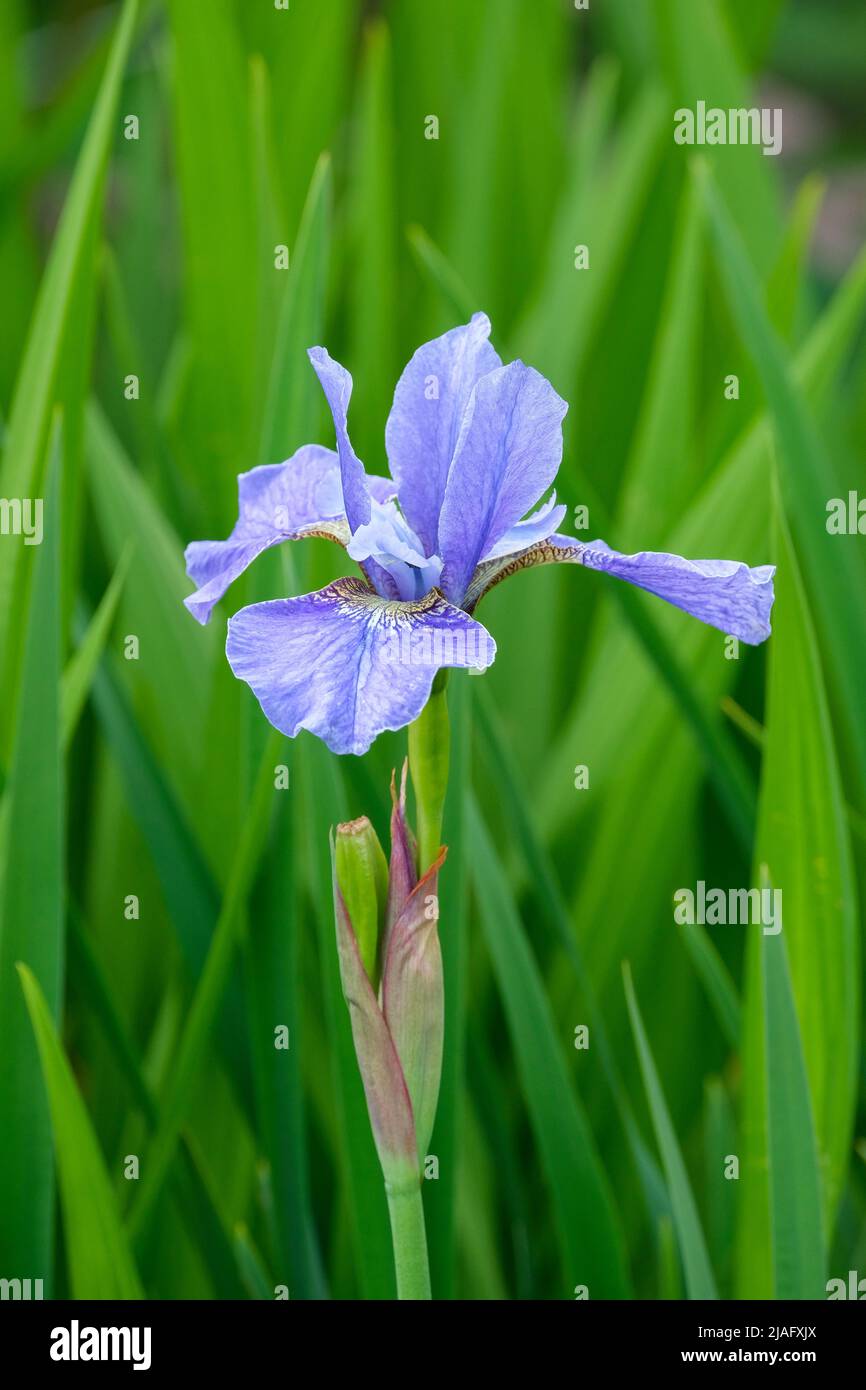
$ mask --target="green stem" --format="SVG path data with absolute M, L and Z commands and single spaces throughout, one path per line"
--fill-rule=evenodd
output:
M 442 820 L 448 781 L 450 738 L 446 688 L 448 671 L 446 667 L 438 672 L 427 704 L 421 714 L 409 727 L 408 736 L 409 763 L 416 800 L 416 825 L 417 829 L 419 872 L 423 873 L 434 860 L 441 844 Z
M 420 1181 L 391 1190 L 386 1183 L 397 1284 L 398 1300 L 431 1300 L 431 1292 L 424 1215 Z

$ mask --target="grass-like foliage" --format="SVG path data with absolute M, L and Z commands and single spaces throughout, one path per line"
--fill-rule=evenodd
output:
M 866 249 L 841 189 L 866 161 L 861 1 L 767 0 L 379 0 L 162 0 L 83 4 L 18 0 L 0 11 L 0 1277 L 43 1279 L 46 1296 L 125 1298 L 390 1298 L 395 1292 L 387 1207 L 342 993 L 334 933 L 329 830 L 363 813 L 386 836 L 391 772 L 405 758 L 406 734 L 386 732 L 363 758 L 335 756 L 305 732 L 292 742 L 272 730 L 223 657 L 226 618 L 245 603 L 308 592 L 353 569 L 340 548 L 318 539 L 263 554 L 203 628 L 186 611 L 185 543 L 228 535 L 236 517 L 236 474 L 334 436 L 305 349 L 323 343 L 353 371 L 352 442 L 370 472 L 386 473 L 383 431 L 397 376 L 417 345 L 486 310 L 499 352 L 535 365 L 569 404 L 559 488 L 567 533 L 617 546 L 777 565 L 773 637 L 752 649 L 588 568 L 531 569 L 492 590 L 481 616 L 499 645 L 488 673 L 450 675 L 451 766 L 440 890 L 446 1014 L 441 1096 L 422 1187 L 434 1298 L 825 1298 L 827 1280 L 866 1270 L 861 897 L 866 873 L 866 501 L 866 410 Z M 678 145 L 673 112 L 702 102 L 720 108 L 783 106 L 786 138 L 778 158 L 753 145 Z M 679 891 L 704 886 L 783 905 L 772 923 L 677 922 Z M 41 504 L 41 544 L 15 532 L 16 504 Z

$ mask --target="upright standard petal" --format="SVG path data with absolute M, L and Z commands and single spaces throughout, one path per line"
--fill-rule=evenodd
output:
M 386 428 L 386 448 L 391 473 L 397 484 L 401 508 L 409 523 L 422 541 L 427 555 L 438 553 L 438 524 L 449 473 L 466 407 L 473 387 L 481 377 L 501 366 L 500 358 L 489 342 L 490 322 L 484 313 L 476 313 L 468 324 L 456 328 L 418 348 L 399 379 Z
M 555 478 L 562 456 L 562 421 L 568 407 L 543 376 L 519 361 L 482 376 L 474 388 L 463 421 L 445 492 L 439 526 L 439 554 L 443 561 L 441 588 L 450 601 L 461 604 L 477 565 L 538 501 Z
M 345 514 L 352 532 L 369 521 L 371 509 L 369 488 L 363 465 L 355 453 L 348 435 L 347 414 L 353 387 L 352 377 L 349 372 L 331 357 L 324 347 L 314 347 L 308 350 L 308 355 L 320 381 L 334 420 L 341 475 Z
M 338 455 L 333 451 L 317 445 L 306 445 L 282 464 L 260 466 L 239 476 L 238 482 L 238 519 L 229 537 L 223 541 L 192 542 L 184 552 L 188 576 L 200 587 L 184 603 L 202 625 L 208 622 L 213 608 L 234 580 L 265 550 L 286 540 L 321 534 L 346 544 L 350 536 L 344 518 Z
M 472 613 L 486 593 L 503 579 L 523 569 L 551 563 L 572 563 L 614 575 L 663 599 L 701 621 L 754 646 L 770 636 L 770 615 L 774 599 L 773 581 L 775 566 L 750 567 L 741 562 L 722 560 L 690 560 L 671 553 L 646 551 L 626 556 L 611 549 L 603 540 L 585 543 L 564 535 L 554 535 L 516 555 L 491 560 L 479 566 L 466 593 L 465 608 Z
M 242 610 L 229 621 L 226 652 L 235 675 L 250 684 L 271 724 L 291 738 L 304 728 L 322 738 L 334 752 L 363 754 L 382 730 L 399 730 L 417 717 L 427 701 L 436 671 L 443 666 L 487 668 L 495 657 L 495 643 L 484 628 L 434 590 L 417 604 L 385 601 L 360 580 L 342 579 L 315 593 L 297 598 L 256 604 Z

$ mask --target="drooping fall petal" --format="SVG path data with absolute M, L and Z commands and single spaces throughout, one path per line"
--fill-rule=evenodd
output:
M 382 598 L 358 579 L 341 579 L 317 592 L 300 597 L 254 604 L 240 611 L 229 621 L 226 651 L 233 672 L 251 686 L 271 724 L 291 738 L 304 728 L 320 736 L 334 752 L 363 754 L 382 730 L 402 728 L 418 716 L 426 703 L 435 674 L 443 666 L 487 667 L 493 660 L 496 645 L 483 627 L 434 591 L 417 603 L 395 603 Z
M 208 622 L 214 606 L 230 586 L 263 551 L 284 541 L 322 535 L 346 545 L 350 537 L 344 514 L 338 457 L 333 451 L 313 444 L 303 447 L 284 463 L 258 467 L 238 477 L 238 520 L 226 541 L 193 541 L 185 551 L 187 573 L 199 588 L 185 600 L 185 605 L 201 624 Z
M 770 634 L 770 616 L 774 600 L 773 565 L 750 567 L 740 562 L 725 560 L 692 560 L 668 552 L 639 552 L 628 556 L 612 549 L 602 540 L 586 543 L 564 535 L 555 534 L 521 552 L 486 562 L 478 567 L 464 599 L 465 610 L 473 612 L 484 595 L 499 582 L 521 570 L 547 564 L 564 563 L 579 565 L 615 576 L 661 598 L 699 620 L 749 644 L 762 643 Z

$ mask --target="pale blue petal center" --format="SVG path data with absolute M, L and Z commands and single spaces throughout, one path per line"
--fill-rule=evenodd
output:
M 370 521 L 357 528 L 347 548 L 349 555 L 359 563 L 371 558 L 391 576 L 398 589 L 400 599 L 409 602 L 422 598 L 439 582 L 443 561 L 437 556 L 425 556 L 422 542 L 409 525 L 394 501 L 382 503 L 372 500 Z

